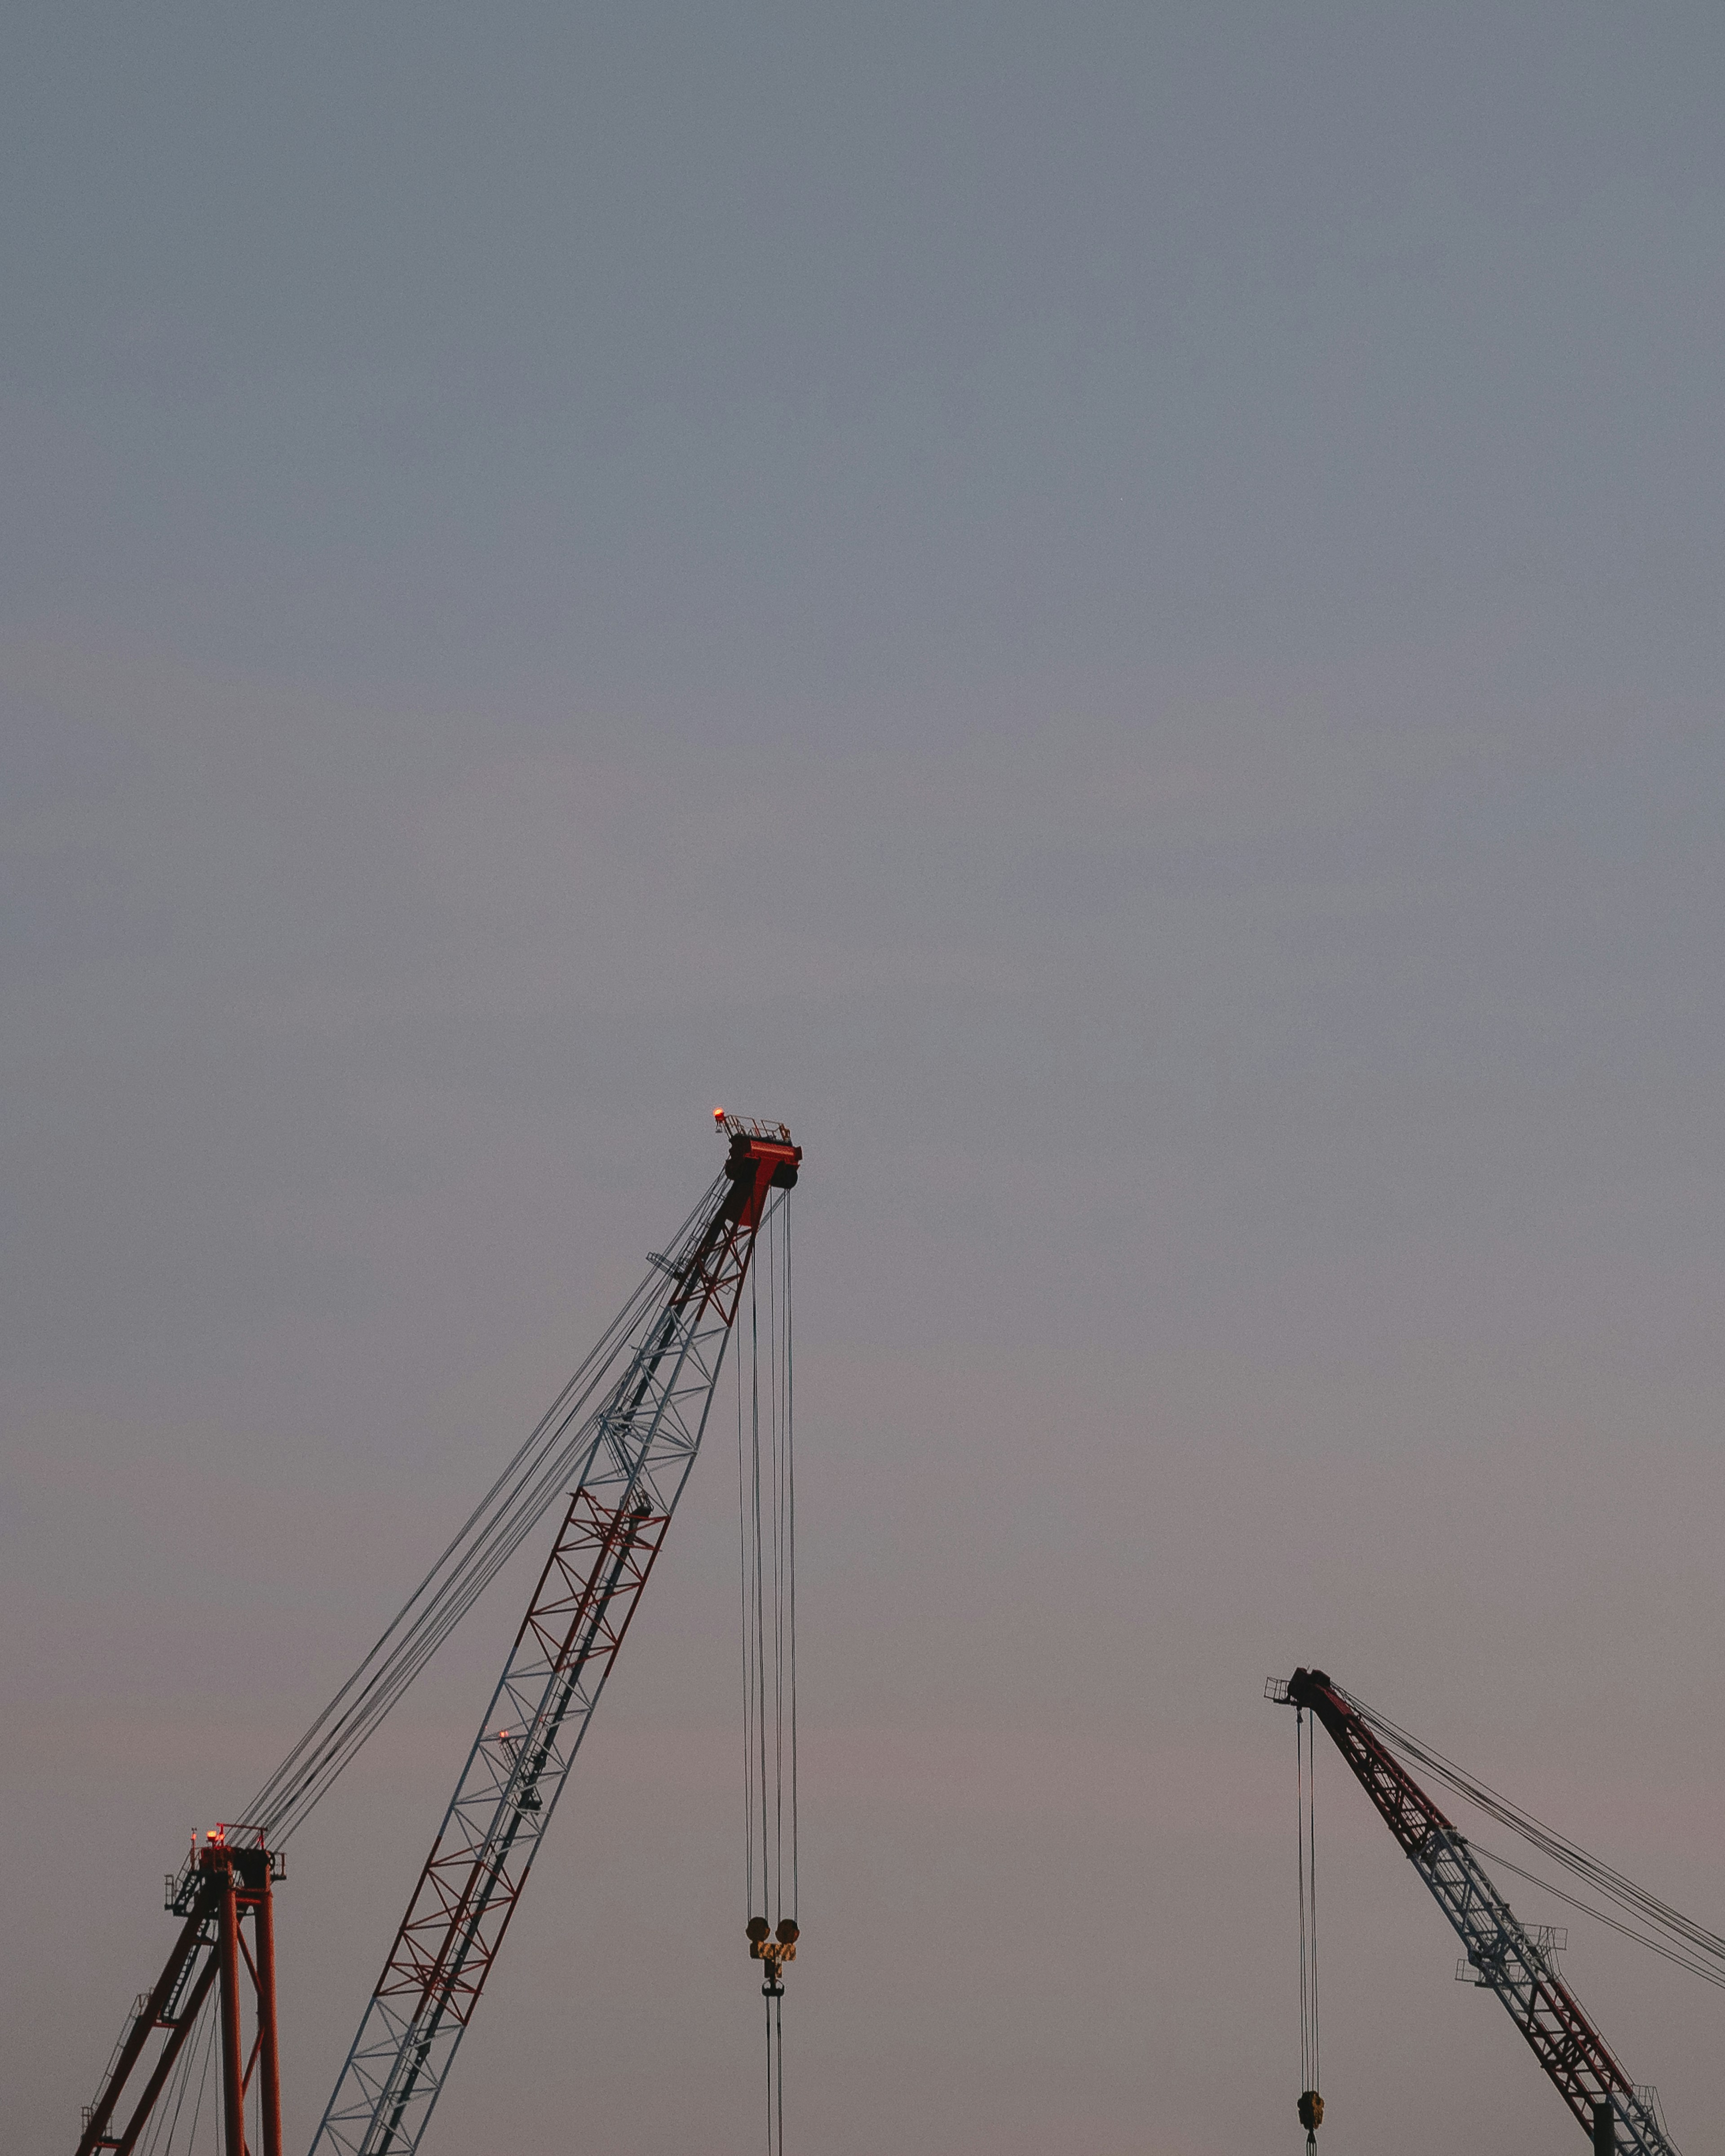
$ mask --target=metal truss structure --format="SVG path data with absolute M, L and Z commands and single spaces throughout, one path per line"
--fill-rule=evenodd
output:
M 1556 1969 L 1552 1933 L 1543 1928 L 1537 1938 L 1517 1919 L 1469 1845 L 1367 1723 L 1353 1701 L 1321 1671 L 1300 1669 L 1287 1681 L 1271 1680 L 1266 1697 L 1311 1712 L 1321 1722 L 1461 1939 L 1471 1980 L 1496 1992 L 1558 2092 L 1602 2156 L 1678 2156 L 1660 2119 L 1655 2092 L 1631 2083 Z
M 138 1997 L 131 2021 L 120 2040 L 95 2102 L 86 2109 L 77 2156 L 131 2156 L 213 1989 L 217 1993 L 222 2057 L 223 2156 L 280 2156 L 280 2098 L 276 2030 L 272 1887 L 283 1875 L 280 1857 L 254 1840 L 249 1846 L 229 1841 L 228 1829 L 217 1828 L 167 1884 L 167 1907 L 185 1921 L 156 1986 Z M 261 2143 L 254 2149 L 245 2137 L 245 2106 L 256 2080 Z M 253 2040 L 245 2045 L 243 2005 L 249 1990 Z M 251 1944 L 245 1938 L 246 1919 L 251 1920 Z M 134 2086 L 137 2093 L 129 2106 L 124 2100 Z
M 670 1290 L 647 1317 L 624 1373 L 596 1410 L 568 1509 L 316 2135 L 311 2156 L 410 2156 L 424 2134 L 693 1465 L 770 1194 L 793 1186 L 801 1155 L 785 1130 L 721 1118 L 732 1147 L 715 1204 L 662 1266 Z

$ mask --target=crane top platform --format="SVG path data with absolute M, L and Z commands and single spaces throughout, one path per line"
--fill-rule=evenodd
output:
M 720 1106 L 712 1111 L 716 1126 L 721 1133 L 732 1139 L 754 1140 L 791 1148 L 800 1160 L 801 1148 L 794 1146 L 788 1127 L 782 1122 L 768 1122 L 732 1115 Z

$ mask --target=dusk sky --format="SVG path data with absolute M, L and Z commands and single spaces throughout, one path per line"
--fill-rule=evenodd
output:
M 807 1150 L 796 1200 L 804 1941 L 784 2000 L 787 2156 L 1298 2156 L 1300 2084 L 1292 1719 L 1263 1681 L 1310 1661 L 1704 1923 L 1722 1929 L 1721 901 L 1725 901 L 1725 13 L 1717 5 L 660 5 L 267 8 L 18 0 L 0 68 L 0 1056 L 4 1056 L 0 2081 L 8 2148 L 70 2153 L 133 1997 L 173 1933 L 159 1883 L 190 1831 L 234 1815 L 348 1672 L 695 1202 L 721 1160 L 713 1105 L 786 1119 Z M 734 1441 L 722 1408 L 426 2143 L 425 2156 L 755 2156 L 763 2145 L 758 1970 L 744 1958 Z M 1584 2145 L 1338 1759 L 1317 1771 L 1326 2156 L 1573 2155 Z M 277 1905 L 288 2146 L 309 2143 L 516 1622 L 542 1535 L 295 1840 Z M 1563 1967 L 1690 2156 L 1725 2143 L 1719 1994 L 1541 1900 L 1527 1921 L 1569 1922 Z

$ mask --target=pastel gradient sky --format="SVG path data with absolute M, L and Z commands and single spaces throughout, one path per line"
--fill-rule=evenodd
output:
M 1725 14 L 1715 5 L 72 6 L 20 0 L 0 71 L 1 1987 L 8 2146 L 67 2150 L 133 1994 L 169 1942 L 156 1884 L 201 1826 L 243 1802 L 367 1645 L 715 1170 L 714 1103 L 789 1119 L 808 1149 L 798 1200 L 807 1943 L 787 2002 L 788 2148 L 824 2156 L 1294 2156 L 1299 2144 L 1292 1757 L 1266 1676 L 1309 1660 L 1705 1922 L 1725 1919 L 1720 1402 Z M 760 2147 L 759 2003 L 742 1946 L 733 1484 L 703 1461 L 433 2132 L 470 2156 L 743 2156 Z M 1363 1799 L 1320 1760 L 1327 2156 L 1580 2144 Z M 520 1576 L 501 1584 L 402 1712 L 296 1841 L 279 1905 L 290 2145 L 308 2141 L 513 1625 Z M 1566 1969 L 1679 2142 L 1725 2139 L 1725 2052 L 1713 1997 L 1577 1925 Z

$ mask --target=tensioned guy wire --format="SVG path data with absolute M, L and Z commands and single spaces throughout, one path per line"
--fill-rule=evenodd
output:
M 1651 1937 L 1553 1887 L 1545 1890 L 1712 1982 L 1725 1984 L 1725 1937 L 1690 1918 L 1589 1852 L 1350 1695 L 1353 1707 L 1391 1748 L 1520 1837 L 1657 1936 Z M 1532 1884 L 1547 1885 L 1520 1871 Z
M 597 1442 L 598 1418 L 607 1401 L 603 1389 L 621 1355 L 656 1319 L 675 1291 L 676 1280 L 725 1178 L 713 1183 L 618 1315 L 360 1664 L 244 1810 L 243 1819 L 275 1848 L 283 1845 L 372 1734 L 548 1507 L 583 1471 Z
M 1516 1876 L 1573 1909 L 1587 1915 L 1712 1984 L 1725 1989 L 1725 1972 L 1685 1953 L 1527 1871 L 1513 1861 L 1488 1850 L 1476 1841 L 1470 1845 L 1491 1864 Z

